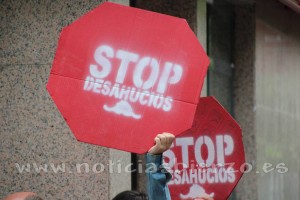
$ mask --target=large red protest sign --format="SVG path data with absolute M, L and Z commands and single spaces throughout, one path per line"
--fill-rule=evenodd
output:
M 177 135 L 191 127 L 200 92 L 209 62 L 208 58 L 196 37 L 184 19 L 169 16 L 152 12 L 110 3 L 104 3 L 62 30 L 47 87 L 49 93 L 77 139 L 80 141 L 138 153 L 145 153 L 153 144 L 153 140 L 156 134 L 167 131 Z
M 228 198 L 241 177 L 243 173 L 245 165 L 245 157 L 241 131 L 240 127 L 225 109 L 219 104 L 217 100 L 212 97 L 200 98 L 192 128 L 177 137 L 174 142 L 172 148 L 164 153 L 166 165 L 172 171 L 172 179 L 169 183 L 170 190 L 172 199 L 193 199 L 200 196 L 205 192 L 217 200 L 224 200 Z

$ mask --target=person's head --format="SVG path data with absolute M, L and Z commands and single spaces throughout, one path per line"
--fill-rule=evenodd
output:
M 6 200 L 44 200 L 36 194 L 32 192 L 16 192 L 18 193 L 14 193 L 9 195 L 5 198 L 3 199 Z
M 145 193 L 134 191 L 125 191 L 120 193 L 111 200 L 148 200 L 147 195 Z

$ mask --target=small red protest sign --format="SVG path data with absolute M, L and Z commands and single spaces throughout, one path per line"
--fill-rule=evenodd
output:
M 237 123 L 223 107 L 218 102 L 215 98 L 211 97 L 200 98 L 193 125 L 191 129 L 176 137 L 174 142 L 172 148 L 164 153 L 166 165 L 172 172 L 172 179 L 169 183 L 170 190 L 172 199 L 176 200 L 193 199 L 200 196 L 205 193 L 218 200 L 223 200 L 227 199 L 240 179 L 243 173 L 245 161 L 244 149 L 242 140 L 242 136 L 240 127 Z
M 191 127 L 200 92 L 209 62 L 208 58 L 196 37 L 184 19 L 106 2 L 63 29 L 61 35 L 47 86 L 49 93 L 77 139 L 80 141 L 118 149 L 138 153 L 145 153 L 153 144 L 153 140 L 156 134 L 167 131 L 177 135 Z

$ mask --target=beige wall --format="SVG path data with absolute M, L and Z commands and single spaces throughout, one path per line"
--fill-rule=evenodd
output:
M 300 149 L 300 90 L 300 15 L 290 10 L 279 3 L 274 1 L 268 1 L 257 5 L 256 33 L 255 92 L 256 106 L 255 112 L 257 147 L 257 170 L 259 170 L 257 187 L 259 200 L 275 200 L 288 199 L 299 200 L 300 196 L 299 192 L 300 188 L 300 160 L 299 162 Z M 288 172 L 283 174 L 279 173 L 276 167 L 279 163 L 283 163 L 288 168 Z M 271 172 L 267 173 L 263 173 L 263 167 L 267 163 L 271 163 L 275 169 Z

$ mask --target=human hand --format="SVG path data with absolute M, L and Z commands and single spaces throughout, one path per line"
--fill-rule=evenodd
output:
M 175 136 L 173 134 L 164 132 L 165 133 L 159 134 L 154 138 L 155 144 L 154 146 L 149 149 L 148 153 L 153 154 L 161 154 L 170 148 L 175 138 Z

